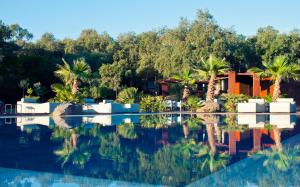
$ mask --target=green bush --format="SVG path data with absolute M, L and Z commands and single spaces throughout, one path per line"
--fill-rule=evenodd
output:
M 117 101 L 124 104 L 130 104 L 135 103 L 140 101 L 140 94 L 138 93 L 138 89 L 133 87 L 128 87 L 130 88 L 126 88 L 122 90 L 121 90 L 117 97 Z
M 190 111 L 194 112 L 199 108 L 203 106 L 203 104 L 201 102 L 200 98 L 196 96 L 189 96 L 186 103 L 185 102 L 184 107 Z
M 271 95 L 269 93 L 268 95 L 264 97 L 264 101 L 267 103 L 271 103 L 273 100 Z
M 113 90 L 109 88 L 101 86 L 85 86 L 81 88 L 80 88 L 79 92 L 80 92 L 81 97 L 86 98 L 92 98 L 96 100 L 105 99 L 113 99 L 115 98 L 115 94 Z
M 140 123 L 143 128 L 152 128 L 157 129 L 168 128 L 168 120 L 167 116 L 163 115 L 142 115 L 140 119 Z
M 136 130 L 136 126 L 132 123 L 123 123 L 125 124 L 119 125 L 117 127 L 118 134 L 124 138 L 129 139 L 134 139 L 138 138 L 138 136 Z
M 53 101 L 60 102 L 64 102 L 79 103 L 81 102 L 81 98 L 80 94 L 74 94 L 73 95 L 71 86 L 67 85 L 66 86 L 62 84 L 52 84 L 51 87 L 53 91 L 56 95 L 53 100 Z
M 163 97 L 161 96 L 143 96 L 140 103 L 140 108 L 142 112 L 163 112 L 166 108 Z
M 238 95 L 232 94 L 222 94 L 221 98 L 225 100 L 225 102 L 224 106 L 227 112 L 236 112 L 237 110 L 237 103 L 239 102 L 243 102 L 248 100 L 249 98 L 250 97 L 242 94 Z

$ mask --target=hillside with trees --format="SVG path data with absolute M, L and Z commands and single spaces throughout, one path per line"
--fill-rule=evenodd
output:
M 166 28 L 145 32 L 138 34 L 131 32 L 121 34 L 116 38 L 112 38 L 107 32 L 100 33 L 92 29 L 83 30 L 77 39 L 66 38 L 62 40 L 58 39 L 51 33 L 46 33 L 38 40 L 32 41 L 33 35 L 26 29 L 16 24 L 8 24 L 0 21 L 0 99 L 8 103 L 14 103 L 22 97 L 24 90 L 31 88 L 38 93 L 39 89 L 43 88 L 41 100 L 45 101 L 54 96 L 51 86 L 55 83 L 62 83 L 66 79 L 62 80 L 53 72 L 57 71 L 57 67 L 68 66 L 64 63 L 71 63 L 80 60 L 89 66 L 89 75 L 80 81 L 81 87 L 79 91 L 85 96 L 97 99 L 114 98 L 120 89 L 126 87 L 135 87 L 143 90 L 147 81 L 154 81 L 159 79 L 172 77 L 183 71 L 191 68 L 202 59 L 206 59 L 211 55 L 229 62 L 230 68 L 239 72 L 243 72 L 252 67 L 263 68 L 263 62 L 271 62 L 276 56 L 285 55 L 290 63 L 298 64 L 300 57 L 300 30 L 295 30 L 283 34 L 271 26 L 260 28 L 254 36 L 246 36 L 237 33 L 232 29 L 222 28 L 208 11 L 199 10 L 194 20 L 181 19 L 176 27 L 171 29 Z

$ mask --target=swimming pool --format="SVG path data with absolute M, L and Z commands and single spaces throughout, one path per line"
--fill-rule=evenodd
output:
M 186 185 L 199 186 L 209 184 L 224 185 L 234 182 L 243 186 L 251 182 L 256 185 L 263 180 L 267 183 L 269 178 L 259 178 L 271 171 L 270 175 L 284 175 L 299 168 L 300 154 L 298 147 L 299 141 L 294 139 L 300 131 L 298 126 L 299 116 L 286 114 L 276 115 L 238 114 L 217 115 L 207 114 L 156 114 L 154 115 L 107 115 L 60 117 L 38 116 L 6 118 L 0 118 L 0 172 L 1 185 L 33 184 L 40 185 L 44 183 L 48 185 L 67 185 L 73 186 L 84 184 L 106 186 L 141 186 L 161 185 L 172 186 L 182 186 Z M 253 169 L 263 171 L 264 175 L 254 175 Z M 293 135 L 293 144 L 287 143 Z M 252 176 L 247 171 L 252 168 Z M 298 182 L 296 176 L 294 181 L 288 183 Z

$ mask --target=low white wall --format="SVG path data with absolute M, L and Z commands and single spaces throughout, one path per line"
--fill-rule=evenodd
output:
M 17 104 L 17 113 L 30 114 L 48 114 L 53 112 L 54 110 L 60 103 L 53 102 L 41 103 L 23 103 L 25 102 L 18 101 Z

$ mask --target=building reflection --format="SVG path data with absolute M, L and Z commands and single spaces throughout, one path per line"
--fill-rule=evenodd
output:
M 295 127 L 297 119 L 295 115 L 283 114 L 278 115 L 276 114 L 266 115 L 244 114 L 239 114 L 237 115 L 228 115 L 223 117 L 218 123 L 218 128 L 220 129 L 222 136 L 216 139 L 218 147 L 222 150 L 222 148 L 228 148 L 224 150 L 233 155 L 241 155 L 256 152 L 262 149 L 271 148 L 269 147 L 275 146 L 279 149 L 281 146 L 281 141 L 292 134 L 295 134 L 298 130 L 295 131 Z M 219 132 L 214 131 L 214 135 L 218 137 Z

